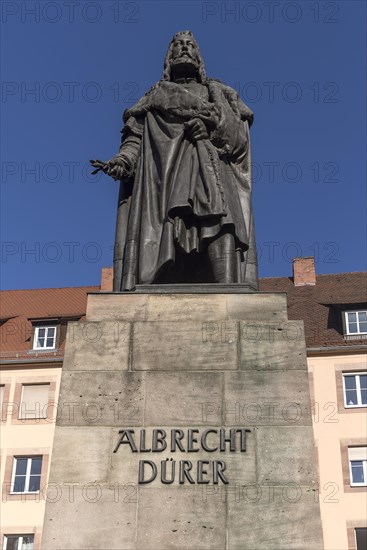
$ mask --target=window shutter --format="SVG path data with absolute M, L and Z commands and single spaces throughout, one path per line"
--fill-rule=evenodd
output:
M 21 402 L 20 407 L 20 413 L 19 418 L 23 419 L 32 418 L 47 418 L 47 409 L 46 405 L 48 405 L 50 384 L 38 384 L 36 385 L 23 385 Z
M 349 460 L 367 460 L 367 447 L 350 447 L 349 446 L 348 451 Z

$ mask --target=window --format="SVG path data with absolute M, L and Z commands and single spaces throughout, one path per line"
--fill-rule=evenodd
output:
M 40 418 L 47 418 L 50 384 L 24 384 L 22 387 L 22 391 L 19 412 L 19 419 Z
M 22 534 L 24 535 L 4 535 L 4 539 L 3 550 L 32 550 L 34 541 L 34 535 L 28 535 Z
M 358 407 L 367 406 L 367 372 L 360 373 L 353 373 L 343 374 L 344 400 L 345 407 Z
M 55 349 L 56 345 L 56 336 L 57 326 L 36 326 L 35 329 L 33 349 L 36 350 L 40 350 Z
M 356 544 L 356 550 L 365 550 L 367 547 L 367 528 L 356 528 L 355 530 Z
M 345 318 L 346 334 L 348 335 L 367 334 L 367 311 L 366 310 L 362 311 L 355 311 L 345 312 Z
M 350 482 L 351 486 L 367 486 L 367 447 L 349 447 L 348 451 L 350 470 Z
M 34 493 L 39 491 L 40 487 L 42 460 L 42 456 L 35 456 L 31 457 L 14 457 L 11 493 Z

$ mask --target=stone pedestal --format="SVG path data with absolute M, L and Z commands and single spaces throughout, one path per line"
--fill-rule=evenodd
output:
M 86 322 L 69 323 L 49 484 L 42 549 L 219 549 L 282 549 L 317 550 L 322 548 L 322 542 L 303 325 L 301 321 L 287 321 L 286 294 L 270 293 L 239 293 L 228 288 L 221 294 L 203 290 L 199 293 L 159 293 L 156 288 L 151 292 L 89 294 Z M 151 461 L 153 466 L 145 463 L 144 481 L 157 468 L 156 478 L 150 483 L 139 483 L 139 461 Z M 161 481 L 162 460 L 170 478 L 175 461 L 174 483 L 166 484 Z M 194 483 L 186 476 L 178 483 L 182 460 L 193 466 L 189 473 Z M 150 452 L 154 437 L 167 442 L 165 451 Z M 223 438 L 233 437 L 233 448 L 228 440 L 220 450 L 221 429 Z M 215 467 L 224 473 L 215 480 Z M 173 451 L 171 445 L 173 435 L 177 436 Z M 137 448 L 135 453 L 129 436 Z

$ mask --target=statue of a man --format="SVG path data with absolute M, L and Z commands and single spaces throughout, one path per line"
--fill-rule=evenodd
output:
M 236 91 L 217 80 L 207 78 L 198 45 L 191 31 L 183 31 L 175 34 L 169 46 L 164 65 L 163 78 L 156 84 L 131 108 L 125 111 L 121 145 L 118 154 L 106 163 L 96 160 L 90 162 L 121 183 L 116 232 L 114 268 L 114 291 L 132 290 L 139 284 L 198 283 L 241 283 L 253 290 L 257 290 L 257 267 L 251 199 L 251 164 L 249 130 L 253 120 L 253 113 L 240 99 Z

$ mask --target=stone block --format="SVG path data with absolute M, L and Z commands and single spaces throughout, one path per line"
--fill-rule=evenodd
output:
M 55 435 L 55 442 L 53 448 L 53 455 L 52 468 L 50 474 L 50 481 L 60 484 L 69 483 L 75 483 L 79 485 L 83 485 L 89 483 L 108 483 L 109 477 L 111 438 L 111 429 L 106 427 L 97 426 L 89 427 L 70 427 L 56 426 Z M 76 460 L 74 456 L 79 456 L 81 460 Z
M 167 322 L 188 321 L 200 321 L 204 322 L 221 320 L 227 318 L 227 307 L 225 295 L 203 294 L 189 294 L 155 295 L 153 294 L 148 296 L 147 315 L 147 320 L 152 321 L 163 321 Z
M 146 372 L 145 426 L 157 426 L 164 425 L 181 426 L 220 425 L 221 420 L 220 405 L 222 401 L 223 381 L 222 373 L 216 372 L 178 372 Z M 217 412 L 208 420 L 202 415 L 206 403 L 212 403 Z
M 118 322 L 114 321 L 101 321 L 99 322 L 73 322 L 68 324 L 63 370 L 89 370 L 93 371 L 104 370 L 128 370 L 129 353 L 130 345 L 130 333 L 131 327 L 129 323 Z
M 113 293 L 109 294 L 97 293 L 88 294 L 86 317 L 88 321 L 115 321 L 117 320 L 129 322 L 146 320 L 146 308 L 148 299 L 148 295 L 144 294 L 136 294 L 132 293 L 118 294 Z
M 58 409 L 58 417 L 57 424 L 61 426 L 132 426 L 142 424 L 144 412 L 144 388 L 145 380 L 144 373 L 139 373 L 112 371 L 80 371 L 76 372 L 70 371 L 64 371 L 62 376 Z
M 106 485 L 86 485 L 82 487 L 62 487 L 61 493 L 56 494 L 54 486 L 49 488 L 42 541 L 42 550 L 62 550 L 69 549 L 100 550 L 106 548 L 110 550 L 131 550 L 135 548 L 137 498 L 132 496 L 127 499 L 118 493 L 115 488 L 111 488 Z
M 315 463 L 316 452 L 314 447 L 312 427 L 302 426 L 276 426 L 272 427 L 258 427 L 256 437 L 258 451 L 257 456 L 258 483 L 263 484 L 270 483 L 282 485 L 293 483 L 315 487 L 317 482 Z
M 240 369 L 258 369 L 273 370 L 302 369 L 307 370 L 307 362 L 304 335 L 303 321 L 287 321 L 282 323 L 250 322 L 240 321 L 239 336 L 241 352 L 240 353 Z
M 221 408 L 223 425 L 229 426 L 240 423 L 244 425 L 270 426 L 285 425 L 298 426 L 311 425 L 311 417 L 308 378 L 307 372 L 303 370 L 269 371 L 262 370 L 228 372 L 224 373 L 225 388 L 223 402 Z M 213 409 L 209 409 L 208 417 Z
M 187 285 L 187 291 L 178 293 L 173 290 L 169 292 L 160 292 L 158 288 L 148 287 L 146 293 L 92 293 L 88 295 L 87 313 L 86 315 L 87 321 L 98 321 L 117 320 L 129 322 L 140 321 L 185 321 L 190 320 L 203 321 L 240 320 L 254 320 L 287 321 L 286 293 L 252 293 L 245 292 L 239 293 L 236 284 L 236 292 L 225 292 L 221 291 L 206 293 L 202 290 L 201 292 L 189 292 L 190 285 Z M 214 285 L 210 285 L 213 291 Z
M 231 322 L 231 332 L 226 341 L 222 341 L 220 331 L 215 331 L 215 335 L 209 334 L 205 323 L 192 321 L 184 321 L 180 322 L 140 322 L 134 323 L 132 358 L 132 370 L 229 370 L 238 368 L 237 337 L 237 322 Z
M 273 487 L 257 485 L 257 487 L 247 488 L 239 493 L 228 493 L 228 550 L 323 550 L 320 516 L 317 491 L 304 486 L 292 487 Z
M 250 320 L 257 321 L 285 321 L 288 319 L 287 314 L 287 302 L 285 293 L 255 293 L 253 294 L 227 294 L 226 297 L 228 319 Z
M 201 487 L 193 486 L 187 488 L 170 486 L 161 488 L 147 487 L 139 487 L 138 523 L 139 527 L 137 534 L 137 548 L 150 550 L 167 549 L 176 549 L 191 548 L 197 550 L 223 550 L 226 546 L 226 514 L 225 503 L 219 503 L 203 498 L 203 492 Z

